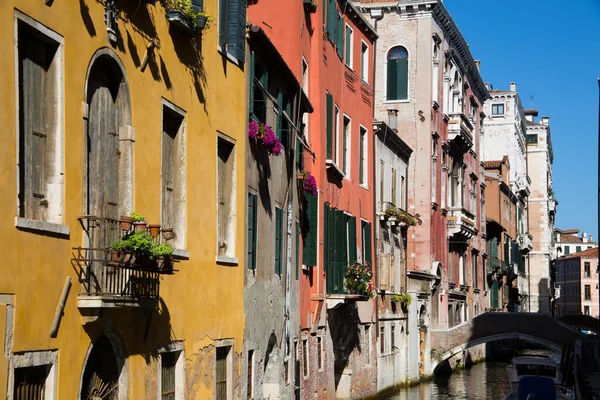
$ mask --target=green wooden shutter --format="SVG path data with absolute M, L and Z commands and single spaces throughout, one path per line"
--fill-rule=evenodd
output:
M 299 222 L 296 222 L 295 227 L 296 227 L 295 236 L 295 263 L 296 261 L 295 276 L 296 280 L 300 279 L 299 278 L 300 262 L 300 256 L 299 258 L 300 250 L 300 226 Z
M 351 50 L 352 42 L 351 38 L 352 36 L 352 31 L 350 27 L 346 25 L 345 33 L 346 31 L 345 45 L 345 49 L 346 65 L 351 66 L 352 66 L 352 54 Z M 343 23 L 343 18 L 342 21 Z
M 227 52 L 240 62 L 244 63 L 245 51 L 246 19 L 246 0 L 228 0 L 229 4 L 228 6 L 227 37 Z
M 230 0 L 219 0 L 219 46 L 225 46 L 227 43 L 229 26 L 228 25 L 228 7 Z
M 576 252 L 580 252 L 581 250 L 581 246 L 576 246 Z
M 399 98 L 398 95 L 398 60 L 388 60 L 387 69 L 387 97 L 386 95 L 387 100 L 396 100 Z
M 504 248 L 503 261 L 508 263 L 510 260 L 510 250 L 509 243 L 510 243 L 507 237 L 505 237 L 504 246 Z
M 326 92 L 326 149 L 327 159 L 332 159 L 333 149 L 332 150 L 333 138 L 333 128 L 332 124 L 333 120 L 333 100 L 332 95 Z
M 356 231 L 356 217 L 350 215 L 348 222 L 348 238 L 349 258 L 349 262 L 352 263 L 357 260 Z
M 330 237 L 331 221 L 330 220 L 331 216 L 329 203 L 325 203 L 324 206 L 324 254 L 325 272 L 328 273 L 329 264 L 331 261 L 330 241 Z
M 338 13 L 337 20 L 337 28 L 336 35 L 337 33 L 336 48 L 337 52 L 339 56 L 343 59 L 344 55 L 344 22 L 343 17 L 339 14 Z
M 276 216 L 275 223 L 275 273 L 281 276 L 282 266 L 282 230 L 283 224 L 282 226 L 283 220 L 282 209 L 276 207 L 275 218 Z
M 276 136 L 281 142 L 282 136 L 282 132 L 283 110 L 283 93 L 279 87 L 277 89 L 277 106 L 278 110 L 276 124 Z
M 498 308 L 498 280 L 494 279 L 490 290 L 491 294 L 491 307 L 494 308 Z
M 498 265 L 497 254 L 497 238 L 493 238 L 491 241 L 490 248 L 490 267 L 491 269 L 495 269 Z
M 401 59 L 397 61 L 397 85 L 398 83 L 397 91 L 398 99 L 403 100 L 408 99 L 408 59 Z
M 332 43 L 335 39 L 336 16 L 336 0 L 328 0 L 327 15 L 328 16 L 327 23 L 327 32 L 329 39 Z
M 255 86 L 254 82 L 255 78 L 255 55 L 254 51 L 250 51 L 250 66 L 249 89 L 249 112 L 250 116 L 254 116 L 254 94 Z
M 372 269 L 372 264 L 371 241 L 371 224 L 363 221 L 362 237 L 363 235 L 363 250 L 364 258 L 363 262 L 368 264 Z
M 318 229 L 318 195 L 315 195 L 304 193 L 304 212 L 303 216 L 304 222 L 303 247 L 303 252 L 302 256 L 304 265 L 311 266 L 315 266 L 317 263 L 317 251 Z
M 257 233 L 257 195 L 250 193 L 248 195 L 248 216 L 247 214 L 248 221 L 247 232 L 248 248 L 247 269 L 256 269 L 256 255 Z

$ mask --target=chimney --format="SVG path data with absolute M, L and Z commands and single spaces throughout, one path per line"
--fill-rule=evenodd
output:
M 559 244 L 561 240 L 560 239 L 560 234 L 558 231 L 556 234 L 556 240 Z
M 589 237 L 589 242 L 593 243 L 593 238 L 591 234 Z
M 489 90 L 489 82 L 485 82 L 484 84 L 487 90 Z
M 476 60 L 474 61 L 476 66 L 478 70 L 479 72 L 480 70 L 480 66 L 481 62 L 480 60 Z
M 510 90 L 511 92 L 515 92 L 517 91 L 516 88 L 516 84 L 517 86 L 516 82 L 510 82 Z
M 582 235 L 582 242 L 584 243 L 588 243 L 587 233 L 585 232 L 583 232 Z
M 537 117 L 538 115 L 538 111 L 536 110 L 524 110 L 524 113 L 527 121 L 534 122 L 534 117 Z
M 391 129 L 397 132 L 397 120 L 398 110 L 397 110 L 392 109 L 388 110 L 388 125 L 390 128 Z
M 543 125 L 549 125 L 549 117 L 547 116 L 542 116 L 540 122 Z

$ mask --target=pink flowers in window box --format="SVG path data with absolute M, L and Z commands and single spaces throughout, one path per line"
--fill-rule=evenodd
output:
M 249 129 L 248 134 L 249 138 L 254 139 L 258 142 L 262 144 L 270 155 L 280 155 L 282 151 L 283 147 L 280 141 L 270 127 L 260 122 L 255 121 L 251 121 L 249 125 Z
M 298 173 L 298 179 L 302 181 L 303 183 L 303 190 L 310 194 L 315 195 L 319 192 L 317 187 L 316 180 L 313 175 L 309 172 L 302 171 Z

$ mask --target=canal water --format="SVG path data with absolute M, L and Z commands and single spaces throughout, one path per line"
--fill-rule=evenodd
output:
M 389 397 L 382 398 L 382 400 L 439 400 L 443 399 L 462 400 L 500 400 L 509 392 L 510 388 L 506 368 L 509 362 L 489 361 L 476 364 L 469 368 L 455 371 L 449 376 L 443 376 L 435 377 L 435 379 L 409 388 L 403 389 L 399 392 Z

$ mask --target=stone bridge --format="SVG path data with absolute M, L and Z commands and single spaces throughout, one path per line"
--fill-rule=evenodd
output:
M 431 359 L 431 372 L 435 370 L 443 361 L 473 346 L 502 339 L 520 339 L 539 343 L 560 351 L 566 342 L 573 342 L 577 339 L 584 339 L 585 335 L 558 319 L 544 314 L 530 313 L 486 312 L 464 323 L 447 330 L 430 330 L 432 350 Z

